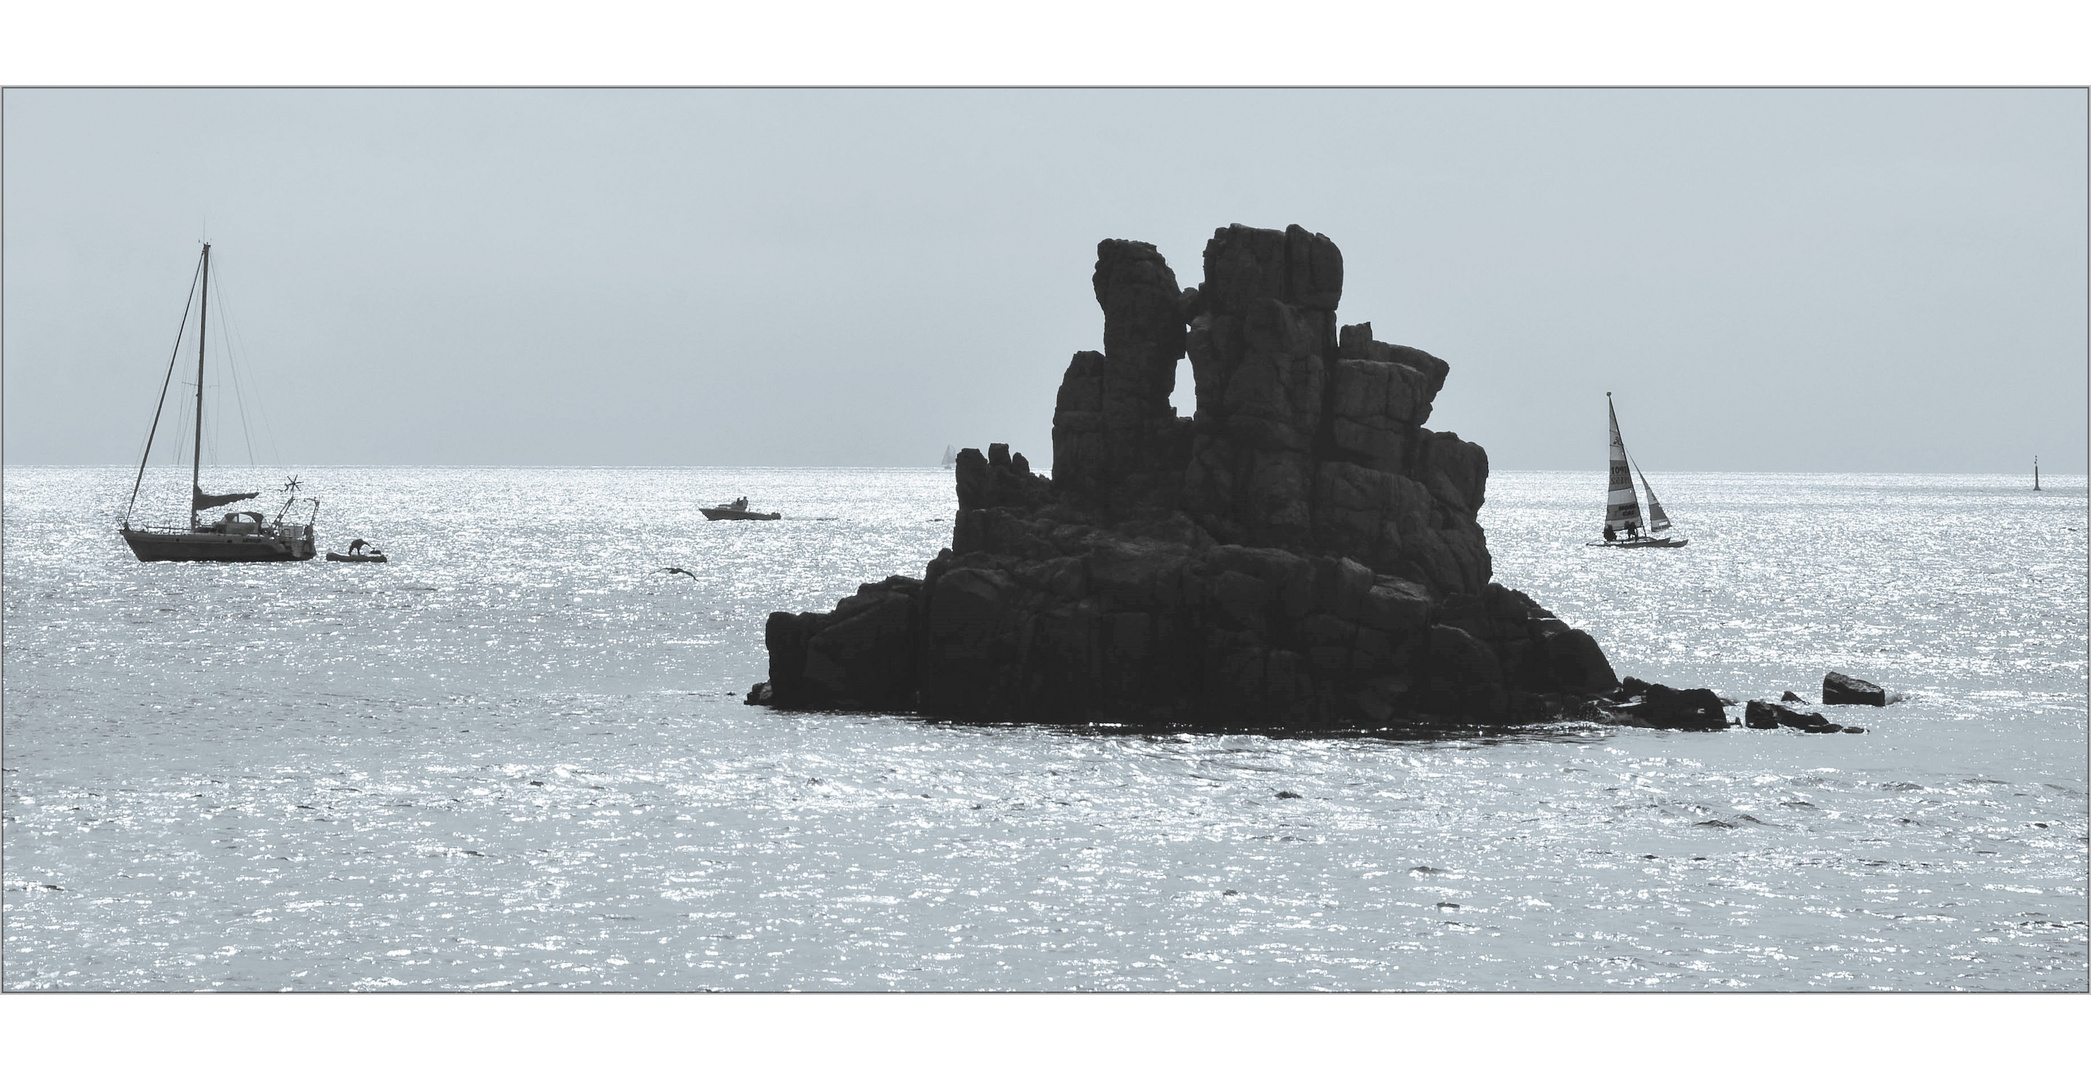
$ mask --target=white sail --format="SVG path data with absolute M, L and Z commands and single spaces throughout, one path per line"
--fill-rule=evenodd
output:
M 1636 462 L 1633 467 L 1647 498 L 1649 530 L 1652 534 L 1669 530 L 1672 526 L 1661 506 L 1654 491 Z
M 1631 476 L 1627 455 L 1608 392 L 1608 416 L 1610 420 L 1610 471 L 1606 507 L 1605 525 L 1608 529 L 1622 534 L 1630 527 L 1638 531 L 1642 526 L 1642 519 Z

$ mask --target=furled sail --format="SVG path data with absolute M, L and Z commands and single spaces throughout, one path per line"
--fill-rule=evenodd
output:
M 1605 523 L 1607 528 L 1622 533 L 1630 527 L 1637 530 L 1642 527 L 1642 519 L 1631 476 L 1628 460 L 1614 410 L 1607 393 L 1610 424 L 1610 471 Z
M 1634 470 L 1647 497 L 1649 529 L 1650 534 L 1666 531 L 1672 527 L 1645 475 L 1635 462 Z
M 238 493 L 215 495 L 204 493 L 199 486 L 193 488 L 192 503 L 192 513 L 258 497 L 259 493 Z

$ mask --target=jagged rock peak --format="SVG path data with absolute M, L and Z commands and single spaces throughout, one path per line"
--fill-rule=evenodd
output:
M 1204 282 L 1185 290 L 1152 244 L 1112 238 L 1099 243 L 1092 286 L 1103 315 L 1103 350 L 1074 353 L 1056 396 L 1050 481 L 1002 444 L 959 454 L 953 543 L 916 578 L 867 585 L 828 614 L 776 612 L 767 627 L 772 677 L 749 700 L 787 707 L 914 709 L 959 717 L 1290 728 L 1525 719 L 1556 715 L 1618 685 L 1601 649 L 1522 594 L 1490 583 L 1490 558 L 1479 522 L 1488 466 L 1483 448 L 1424 427 L 1450 366 L 1422 350 L 1373 340 L 1370 323 L 1338 326 L 1344 259 L 1333 241 L 1295 225 L 1281 231 L 1235 225 L 1217 230 L 1204 250 Z M 1195 417 L 1179 417 L 1169 403 L 1178 362 L 1188 356 L 1196 384 Z

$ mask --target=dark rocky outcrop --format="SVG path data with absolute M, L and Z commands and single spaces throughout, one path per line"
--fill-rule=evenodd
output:
M 1755 729 L 1791 728 L 1809 733 L 1835 733 L 1839 732 L 1862 733 L 1864 729 L 1847 727 L 1828 720 L 1819 713 L 1804 713 L 1781 704 L 1760 700 L 1752 700 L 1745 705 L 1744 726 Z
M 1884 707 L 1888 702 L 1887 695 L 1883 688 L 1869 682 L 1831 671 L 1824 678 L 1822 689 L 1822 702 L 1826 705 L 1857 704 Z
M 1648 688 L 1637 714 L 1651 726 L 1684 730 L 1721 730 L 1729 726 L 1722 700 L 1710 689 L 1678 690 L 1656 683 Z
M 905 710 L 974 719 L 1298 730 L 1514 722 L 1564 716 L 1615 691 L 1620 683 L 1598 644 L 1524 595 L 1495 583 L 1478 515 L 1489 469 L 1482 447 L 1424 427 L 1450 366 L 1424 351 L 1374 340 L 1370 324 L 1338 325 L 1344 259 L 1329 238 L 1294 226 L 1282 231 L 1234 226 L 1217 230 L 1204 252 L 1204 282 L 1187 290 L 1151 244 L 1104 240 L 1091 283 L 1104 316 L 1103 351 L 1075 352 L 1060 385 L 1052 426 L 1054 469 L 1049 481 L 1001 445 L 959 454 L 954 539 L 921 576 L 865 585 L 829 613 L 773 613 L 766 628 L 771 677 L 748 700 L 782 707 Z M 1726 725 L 1712 692 L 1648 688 L 1642 708 L 1671 727 Z M 1179 418 L 1169 403 L 1178 361 L 1188 355 L 1196 386 L 1196 416 Z

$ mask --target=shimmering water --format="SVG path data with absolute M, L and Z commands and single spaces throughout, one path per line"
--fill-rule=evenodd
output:
M 2037 496 L 2018 477 L 1675 475 L 1655 478 L 1692 545 L 1671 552 L 1591 550 L 1601 474 L 1497 474 L 1484 515 L 1499 577 L 1594 633 L 1622 672 L 1742 698 L 1815 691 L 1829 668 L 1868 678 L 1906 696 L 1891 708 L 1829 710 L 1867 734 L 1688 733 L 1568 726 L 1519 740 L 1431 742 L 1085 735 L 1031 728 L 973 728 L 884 716 L 775 714 L 738 703 L 766 668 L 761 625 L 769 610 L 826 608 L 861 581 L 919 570 L 948 539 L 953 500 L 947 470 L 307 470 L 324 547 L 368 536 L 393 554 L 391 565 L 186 566 L 137 564 L 112 531 L 131 478 L 118 468 L 5 473 L 5 985 L 8 989 L 551 988 L 626 989 L 1710 989 L 2086 989 L 2086 502 L 2083 478 L 2056 478 Z M 705 523 L 696 507 L 743 493 L 788 515 L 777 523 Z

